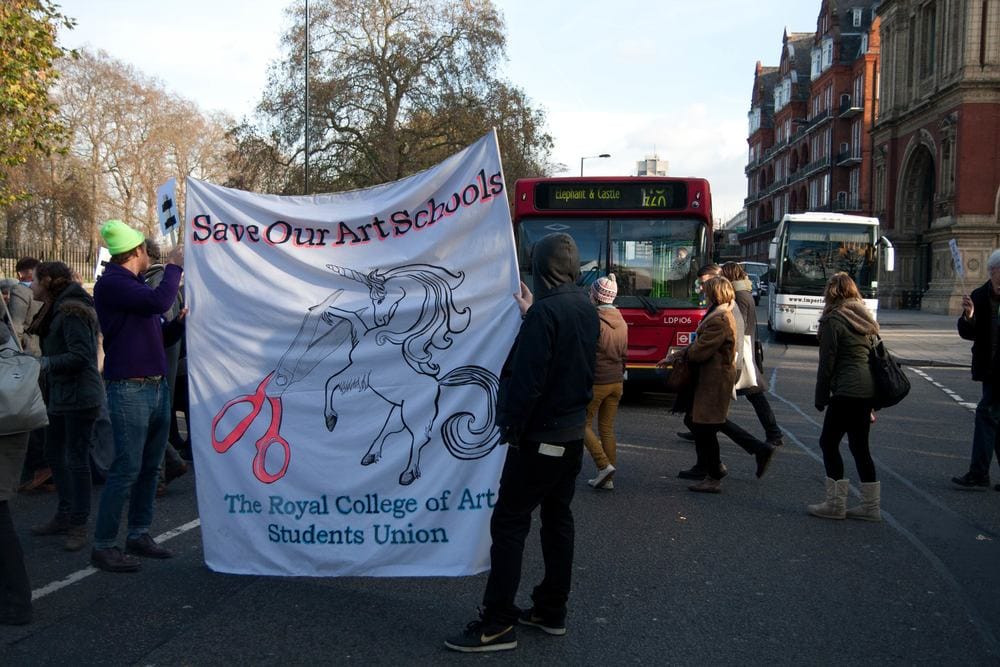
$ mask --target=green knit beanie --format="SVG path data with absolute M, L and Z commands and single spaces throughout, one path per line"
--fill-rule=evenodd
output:
M 127 252 L 137 247 L 144 242 L 144 235 L 140 232 L 130 227 L 120 220 L 113 219 L 105 222 L 100 231 L 101 235 L 105 241 L 112 256 Z

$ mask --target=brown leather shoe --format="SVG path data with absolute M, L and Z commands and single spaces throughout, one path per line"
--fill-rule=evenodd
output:
M 126 540 L 126 553 L 148 558 L 163 559 L 171 558 L 173 554 L 167 549 L 157 544 L 148 533 L 144 533 L 140 537 Z
M 168 484 L 173 480 L 187 473 L 188 471 L 188 465 L 183 462 L 167 464 L 164 471 L 164 483 Z
M 66 533 L 66 539 L 64 543 L 64 550 L 73 552 L 81 550 L 88 542 L 88 528 L 85 523 L 80 525 L 74 525 L 70 526 Z
M 690 491 L 706 493 L 713 493 L 717 494 L 721 492 L 721 481 L 707 477 L 699 483 L 688 487 Z
M 18 487 L 18 491 L 22 493 L 30 493 L 39 491 L 41 487 L 51 482 L 52 476 L 50 468 L 46 467 L 35 470 L 31 479 L 22 484 Z
M 33 535 L 40 536 L 44 536 L 61 535 L 66 534 L 70 527 L 69 517 L 65 514 L 57 514 L 45 524 L 30 527 L 30 531 Z
M 108 572 L 121 573 L 138 571 L 141 567 L 141 562 L 137 559 L 122 553 L 118 547 L 111 547 L 103 549 L 93 549 L 91 555 L 91 564 L 98 569 Z

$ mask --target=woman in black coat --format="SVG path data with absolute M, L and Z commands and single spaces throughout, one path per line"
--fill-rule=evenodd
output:
M 42 349 L 41 367 L 47 392 L 46 403 L 49 419 L 45 450 L 46 459 L 52 471 L 58 494 L 57 514 L 47 523 L 31 529 L 35 535 L 66 535 L 65 548 L 74 552 L 87 545 L 87 527 L 91 498 L 91 474 L 89 462 L 95 422 L 99 412 L 104 386 L 97 368 L 97 345 L 98 323 L 92 299 L 78 283 L 74 282 L 69 267 L 61 262 L 45 262 L 36 267 L 32 290 L 36 298 L 45 304 L 29 330 L 39 335 Z

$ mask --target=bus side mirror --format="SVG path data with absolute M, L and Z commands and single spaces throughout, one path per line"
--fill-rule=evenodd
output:
M 886 237 L 882 236 L 880 239 L 880 243 L 884 248 L 884 268 L 886 272 L 894 272 L 894 248 L 891 242 Z
M 774 264 L 777 258 L 777 244 L 776 240 L 769 241 L 768 252 L 768 256 L 770 263 Z

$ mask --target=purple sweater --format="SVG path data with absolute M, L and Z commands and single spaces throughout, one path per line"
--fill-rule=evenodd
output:
M 105 352 L 104 374 L 105 380 L 118 380 L 136 377 L 167 375 L 167 363 L 164 345 L 164 325 L 160 316 L 170 309 L 177 295 L 182 269 L 175 265 L 166 265 L 162 281 L 155 289 L 146 285 L 141 277 L 118 265 L 109 263 L 94 287 L 95 306 L 103 336 L 103 348 Z M 169 328 L 179 328 L 179 322 Z

